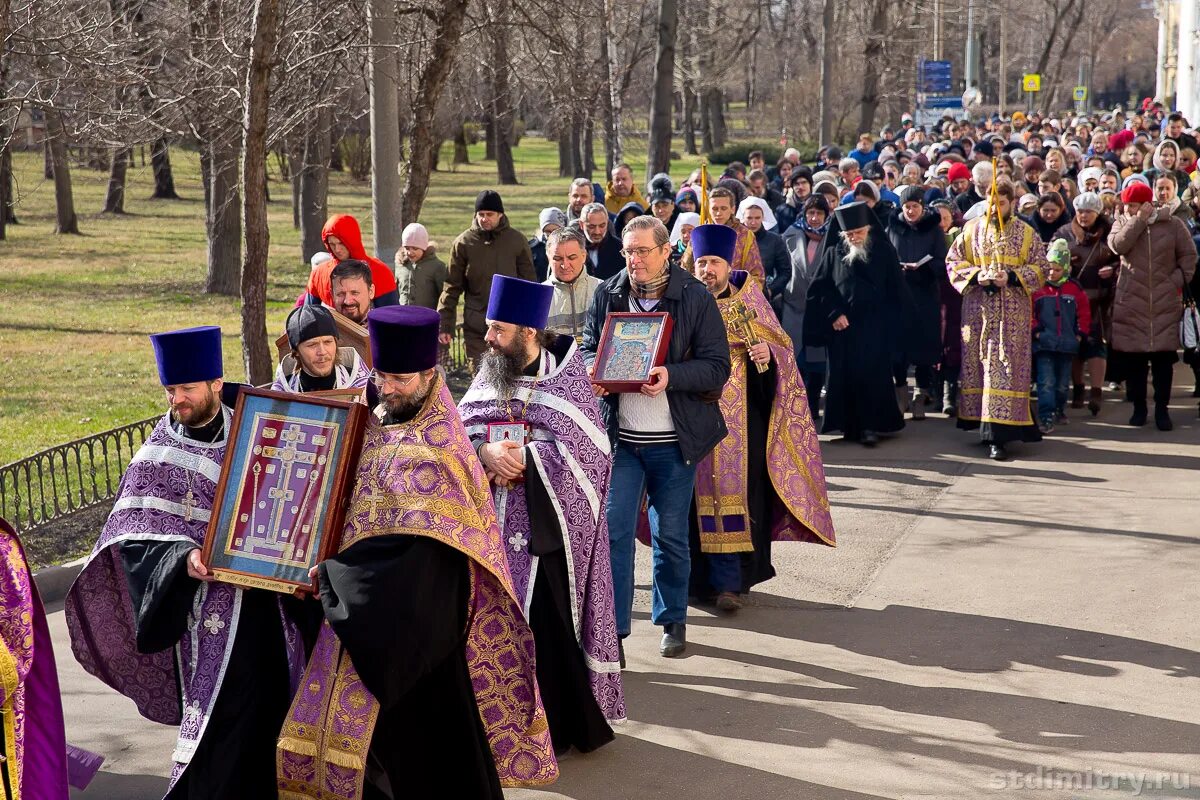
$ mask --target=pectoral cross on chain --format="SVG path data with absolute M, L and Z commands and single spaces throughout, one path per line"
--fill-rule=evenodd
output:
M 748 308 L 742 300 L 738 299 L 732 304 L 731 309 L 732 322 L 739 335 L 748 347 L 752 347 L 762 342 L 754 333 L 752 322 L 758 318 L 757 311 Z M 767 364 L 754 362 L 759 373 L 766 372 L 768 368 Z
M 189 488 L 183 499 L 183 504 L 185 508 L 185 521 L 192 521 L 193 510 L 198 504 L 195 496 L 191 488 Z

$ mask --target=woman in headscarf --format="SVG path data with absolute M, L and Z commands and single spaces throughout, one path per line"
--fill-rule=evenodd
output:
M 679 266 L 683 255 L 690 243 L 690 238 L 692 230 L 701 223 L 699 213 L 689 212 L 683 212 L 678 214 L 670 235 L 671 250 L 669 258 L 672 265 Z
M 790 274 L 782 295 L 780 322 L 792 340 L 795 356 L 805 385 L 811 413 L 815 420 L 819 416 L 821 390 L 824 384 L 826 355 L 824 347 L 805 346 L 803 334 L 807 292 L 815 273 L 823 239 L 828 229 L 831 207 L 825 194 L 815 192 L 803 203 L 802 212 L 782 236 L 790 255 Z
M 765 278 L 764 294 L 778 315 L 782 308 L 782 293 L 790 277 L 791 269 L 789 254 L 787 248 L 779 234 L 775 232 L 777 222 L 774 215 L 763 198 L 749 197 L 740 203 L 737 212 L 738 219 L 753 232 L 763 265 Z

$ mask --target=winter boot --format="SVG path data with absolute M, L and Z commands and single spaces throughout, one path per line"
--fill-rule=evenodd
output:
M 917 421 L 926 419 L 925 407 L 928 401 L 928 395 L 919 387 L 914 389 L 911 400 L 910 405 L 913 420 Z
M 1090 395 L 1087 406 L 1093 417 L 1097 416 L 1101 408 L 1102 389 L 1098 387 L 1090 388 Z
M 943 397 L 943 411 L 947 416 L 952 418 L 956 417 L 957 413 L 958 385 L 958 381 L 947 381 Z
M 1071 407 L 1076 409 L 1084 407 L 1084 399 L 1085 387 L 1079 383 L 1073 386 L 1073 394 L 1071 402 Z

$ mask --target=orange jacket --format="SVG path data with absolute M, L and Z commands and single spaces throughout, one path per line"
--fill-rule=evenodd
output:
M 332 235 L 337 236 L 348 249 L 350 258 L 363 261 L 371 267 L 374 290 L 377 298 L 397 290 L 397 286 L 392 269 L 380 260 L 368 255 L 362 243 L 362 237 L 359 224 L 353 216 L 342 214 L 330 216 L 322 229 L 322 240 L 329 251 L 328 238 Z M 331 282 L 331 274 L 338 261 L 335 256 L 334 260 L 323 263 L 311 272 L 306 290 L 307 294 L 317 297 L 324 304 L 333 306 Z

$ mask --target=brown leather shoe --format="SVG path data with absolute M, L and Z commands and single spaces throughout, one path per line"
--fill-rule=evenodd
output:
M 716 602 L 717 608 L 724 612 L 733 613 L 737 611 L 743 607 L 743 602 L 737 593 L 733 592 L 723 592 L 718 595 Z

